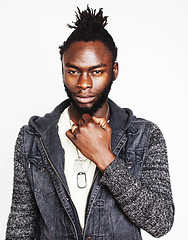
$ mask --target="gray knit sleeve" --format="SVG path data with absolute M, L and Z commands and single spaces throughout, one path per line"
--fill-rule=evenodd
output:
M 172 197 L 170 179 L 168 165 L 166 145 L 164 138 L 160 130 L 156 125 L 152 124 L 148 153 L 144 160 L 141 178 L 139 180 L 130 173 L 127 168 L 125 163 L 117 157 L 105 171 L 101 181 L 111 192 L 124 212 L 133 223 L 139 227 L 145 230 L 153 236 L 156 237 L 160 237 L 166 234 L 172 227 L 174 216 L 174 206 Z
M 13 192 L 11 210 L 8 221 L 7 225 L 6 236 L 6 240 L 12 240 L 16 239 L 23 240 L 21 239 L 28 240 L 34 239 L 34 235 L 36 222 L 36 206 L 33 194 L 25 171 L 24 164 L 23 145 L 24 141 L 23 134 L 23 127 L 18 136 L 16 143 L 14 157 L 14 177 Z

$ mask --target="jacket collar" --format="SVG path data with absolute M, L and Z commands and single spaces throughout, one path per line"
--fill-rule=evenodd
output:
M 111 117 L 110 122 L 111 122 L 115 123 L 118 128 L 123 130 L 126 131 L 128 129 L 132 122 L 133 118 L 133 114 L 131 110 L 127 108 L 121 108 L 110 99 L 108 99 L 108 102 L 110 107 L 111 113 Z
M 47 113 L 44 117 L 33 116 L 29 121 L 29 125 L 36 130 L 36 131 L 41 137 L 52 125 L 56 125 L 57 124 L 61 114 L 64 110 L 64 109 L 70 105 L 70 101 L 67 99 L 56 107 L 51 113 Z
M 131 110 L 126 108 L 124 109 L 121 108 L 117 105 L 111 100 L 109 98 L 109 104 L 111 112 L 110 125 L 112 129 L 111 145 L 112 147 L 113 153 L 117 156 L 126 142 L 127 138 L 127 134 L 126 133 L 130 126 L 133 120 L 133 114 Z
M 64 101 L 54 109 L 51 113 L 47 113 L 44 117 L 33 116 L 29 121 L 29 125 L 34 128 L 37 132 L 38 134 L 42 136 L 51 126 L 55 124 L 56 125 L 59 119 L 61 114 L 64 110 L 64 109 L 70 105 L 70 101 L 68 99 Z M 110 99 L 108 99 L 108 101 L 110 108 L 111 116 L 110 123 L 111 127 L 121 129 L 119 130 L 125 131 L 128 129 L 132 122 L 133 118 L 133 114 L 131 110 L 127 108 L 122 109 L 117 105 Z

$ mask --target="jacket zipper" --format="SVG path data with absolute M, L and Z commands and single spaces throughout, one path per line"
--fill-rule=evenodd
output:
M 91 203 L 90 209 L 88 213 L 87 218 L 85 221 L 85 224 L 83 229 L 82 230 L 82 239 L 84 237 L 85 231 L 85 227 L 87 224 L 88 220 L 88 216 L 89 216 L 93 205 L 95 201 L 96 197 L 93 199 L 92 205 Z M 95 180 L 97 175 L 98 175 L 99 171 L 99 169 L 95 176 L 92 183 L 92 185 Z
M 48 155 L 43 143 L 42 139 L 40 137 L 40 142 L 46 156 L 51 166 L 59 179 L 64 187 L 69 197 L 70 197 L 69 191 L 68 190 L 60 176 L 56 169 L 52 163 Z
M 51 161 L 45 148 L 41 137 L 40 138 L 40 142 L 46 157 L 47 157 L 47 159 L 54 171 L 60 181 L 65 189 L 71 201 L 71 197 L 67 188 L 60 176 L 56 169 Z M 77 231 L 75 225 L 71 219 L 71 221 L 74 227 L 77 237 L 78 240 L 78 238 Z M 81 227 L 82 237 L 83 235 L 83 230 Z M 76 211 L 76 208 L 73 202 L 72 203 Z M 78 217 L 79 225 L 81 226 L 79 219 Z

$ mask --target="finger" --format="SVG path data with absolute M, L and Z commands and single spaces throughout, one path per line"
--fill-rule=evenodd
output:
M 75 135 L 71 132 L 70 128 L 66 133 L 66 135 L 73 143 L 75 139 Z
M 75 134 L 78 134 L 76 133 L 80 131 L 77 129 L 75 130 L 78 131 L 74 133 L 74 135 L 71 131 L 71 129 L 70 129 L 65 133 L 67 137 L 71 140 L 74 145 L 76 146 L 77 139 L 77 135 Z
M 84 124 L 84 120 L 82 119 L 80 119 L 78 123 L 80 129 Z
M 108 126 L 108 123 L 106 119 L 104 118 L 98 118 L 93 116 L 92 118 L 94 122 L 95 123 L 99 125 L 104 129 L 107 130 Z
M 76 134 L 76 133 L 79 129 L 79 125 L 75 124 L 73 124 L 71 128 L 71 131 L 73 135 Z

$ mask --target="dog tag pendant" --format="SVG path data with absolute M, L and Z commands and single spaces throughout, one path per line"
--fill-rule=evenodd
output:
M 78 188 L 85 188 L 87 185 L 86 173 L 82 172 L 79 172 L 77 175 L 77 184 Z

